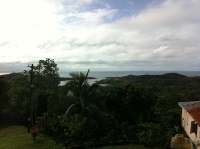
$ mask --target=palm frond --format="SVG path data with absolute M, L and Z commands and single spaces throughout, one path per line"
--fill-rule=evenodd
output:
M 76 105 L 75 103 L 71 105 L 70 105 L 66 112 L 67 117 L 68 116 L 70 112 Z

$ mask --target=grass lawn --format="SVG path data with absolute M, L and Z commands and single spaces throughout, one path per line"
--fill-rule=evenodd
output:
M 62 145 L 60 144 L 56 145 L 56 142 L 52 138 L 40 133 L 38 135 L 36 138 L 36 141 L 34 142 L 31 136 L 27 131 L 27 128 L 22 126 L 10 126 L 8 127 L 0 128 L 0 149 L 67 149 Z M 140 145 L 123 145 L 121 146 L 114 146 L 100 147 L 96 149 L 149 149 L 145 147 Z
M 65 147 L 61 145 L 56 145 L 56 143 L 53 139 L 49 137 L 39 133 L 37 137 L 36 136 L 36 141 L 34 142 L 31 136 L 27 131 L 27 128 L 26 128 L 22 126 L 11 126 L 4 128 L 0 129 L 0 149 L 65 149 Z

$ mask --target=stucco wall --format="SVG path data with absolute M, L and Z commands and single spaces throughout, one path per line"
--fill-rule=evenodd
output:
M 191 117 L 191 116 L 186 110 L 182 109 L 182 126 L 190 139 L 195 142 L 199 142 L 200 144 L 200 128 L 198 125 L 197 128 L 197 134 L 193 133 L 190 133 L 191 129 L 191 122 L 195 120 Z M 200 149 L 200 147 L 198 147 L 199 149 Z

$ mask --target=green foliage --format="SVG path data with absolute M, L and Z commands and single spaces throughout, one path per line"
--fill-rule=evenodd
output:
M 162 134 L 163 136 L 161 129 L 162 131 L 162 126 L 160 124 L 150 123 L 143 123 L 139 125 L 138 129 L 140 130 L 137 135 L 139 143 L 150 146 L 159 146 L 162 141 Z
M 65 149 L 65 147 L 63 145 L 59 144 L 56 145 L 55 141 L 51 138 L 43 134 L 39 133 L 39 134 L 37 137 L 35 143 L 33 140 L 30 135 L 30 134 L 27 133 L 27 129 L 25 127 L 19 126 L 11 126 L 0 130 L 0 149 L 40 149 L 38 148 L 47 149 Z
M 123 135 L 126 141 L 127 140 L 135 140 L 136 136 L 136 132 L 135 128 L 137 128 L 133 125 L 131 125 L 127 122 L 122 122 L 121 126 L 121 130 Z
M 106 102 L 107 107 L 110 111 L 111 112 L 115 114 L 117 119 L 119 120 L 119 122 L 127 121 L 127 119 L 129 123 L 134 124 L 138 122 L 138 119 L 141 119 L 141 121 L 150 121 L 152 112 L 152 109 L 155 104 L 156 100 L 156 96 L 152 93 L 149 91 L 142 88 L 140 88 L 128 85 L 129 86 L 121 87 L 111 88 L 111 90 L 106 97 L 107 98 L 107 104 Z
M 68 129 L 66 131 L 65 129 L 65 134 L 67 138 L 71 141 L 79 143 L 83 140 L 83 136 L 84 136 L 87 130 L 87 125 L 88 121 L 86 117 L 81 116 L 77 114 L 73 116 L 69 116 L 71 117 L 69 118 L 64 119 L 66 120 L 65 126 L 66 125 Z
M 0 85 L 3 89 L 0 92 L 0 100 L 2 103 L 0 107 L 1 115 L 6 118 L 4 122 L 8 121 L 9 122 L 21 124 L 25 125 L 27 122 L 27 118 L 29 114 L 30 102 L 30 96 L 32 100 L 32 106 L 34 117 L 41 116 L 45 112 L 49 111 L 53 111 L 54 106 L 58 96 L 57 91 L 58 91 L 59 77 L 57 64 L 51 59 L 47 58 L 46 60 L 40 60 L 37 66 L 34 66 L 33 71 L 33 82 L 34 88 L 30 87 L 31 86 L 30 81 L 30 75 L 28 71 L 25 71 L 22 73 L 15 74 L 15 73 L 3 76 L 6 81 L 8 82 L 6 86 L 0 79 Z M 31 90 L 31 97 L 30 94 L 30 88 Z
M 33 83 L 36 87 L 32 89 L 32 97 L 34 108 L 34 113 L 37 117 L 37 126 L 41 128 L 43 132 L 49 135 L 55 136 L 61 141 L 71 141 L 71 144 L 84 144 L 90 147 L 92 143 L 96 142 L 101 143 L 107 143 L 111 141 L 116 141 L 120 140 L 129 141 L 133 141 L 144 144 L 151 147 L 157 146 L 168 147 L 171 137 L 175 134 L 181 132 L 181 108 L 176 104 L 181 101 L 200 100 L 200 77 L 187 77 L 182 75 L 171 73 L 173 74 L 157 75 L 127 76 L 119 78 L 112 78 L 107 80 L 107 83 L 116 84 L 111 86 L 99 86 L 96 84 L 88 85 L 88 70 L 87 74 L 81 73 L 71 73 L 70 81 L 64 86 L 58 86 L 59 80 L 58 68 L 53 59 L 47 59 L 45 60 L 40 60 L 33 70 Z M 0 114 L 1 118 L 5 117 L 10 122 L 26 124 L 27 119 L 30 93 L 30 82 L 26 81 L 29 73 L 26 71 L 21 74 L 8 75 L 7 77 L 0 77 Z
M 28 119 L 26 119 L 28 103 L 29 91 L 29 87 L 25 76 L 21 75 L 19 75 L 15 77 L 11 83 L 10 81 L 10 87 L 8 91 L 8 94 L 9 98 L 7 101 L 6 105 L 3 110 L 3 112 L 5 116 L 6 117 L 5 122 L 7 121 L 9 123 L 18 123 L 23 124 Z
M 53 59 L 48 58 L 45 60 L 39 60 L 39 63 L 34 67 L 34 71 L 35 77 L 34 77 L 36 85 L 38 85 L 38 87 L 54 88 L 58 86 L 60 82 L 59 80 L 60 78 L 58 71 L 59 69 Z
M 64 91 L 66 95 L 66 105 L 67 105 L 66 109 L 66 113 L 64 116 L 66 121 L 64 125 L 66 126 L 68 132 L 66 134 L 69 139 L 69 135 L 70 136 L 70 140 L 84 141 L 84 137 L 87 133 L 88 134 L 94 137 L 95 137 L 95 133 L 97 129 L 98 125 L 97 121 L 99 108 L 98 110 L 97 104 L 98 96 L 96 96 L 98 93 L 98 85 L 94 84 L 90 86 L 87 81 L 87 77 L 89 72 L 89 69 L 86 75 L 82 73 L 71 73 L 70 75 L 72 76 L 72 80 L 68 82 L 65 86 L 67 90 Z M 82 137 L 79 136 L 84 136 Z
M 6 79 L 0 76 L 0 119 L 2 120 L 6 119 L 2 116 L 5 116 L 1 113 L 3 113 L 3 110 L 8 103 L 9 98 L 8 93 L 9 88 L 8 83 Z M 3 122 L 1 121 L 0 121 L 1 124 Z

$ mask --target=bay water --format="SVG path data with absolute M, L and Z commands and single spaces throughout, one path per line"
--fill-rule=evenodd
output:
M 130 75 L 137 75 L 135 76 L 144 75 L 162 75 L 168 73 L 176 73 L 190 77 L 199 76 L 200 76 L 200 71 L 92 71 L 89 73 L 89 77 L 93 77 L 97 79 L 89 79 L 88 81 L 90 85 L 94 83 L 96 82 L 94 81 L 98 81 L 109 77 L 120 77 Z M 65 72 L 67 73 L 61 73 L 60 76 L 63 77 L 70 77 L 70 72 Z M 67 81 L 61 81 L 60 86 L 64 85 Z M 85 73 L 87 72 L 82 72 Z
M 162 75 L 168 73 L 176 73 L 184 75 L 189 77 L 200 76 L 200 71 L 90 71 L 89 76 L 89 77 L 93 77 L 97 79 L 89 79 L 88 81 L 90 85 L 94 83 L 97 81 L 110 77 L 120 77 L 130 75 L 137 75 L 135 76 L 144 75 Z M 59 74 L 61 75 L 59 76 L 64 77 L 70 78 L 70 75 L 68 75 L 72 72 L 63 72 Z M 67 83 L 67 81 L 61 81 L 60 84 L 61 86 Z M 8 74 L 10 73 L 0 73 L 0 75 Z M 84 72 L 82 73 L 87 73 L 85 72 Z M 78 70 L 77 72 L 79 72 Z

